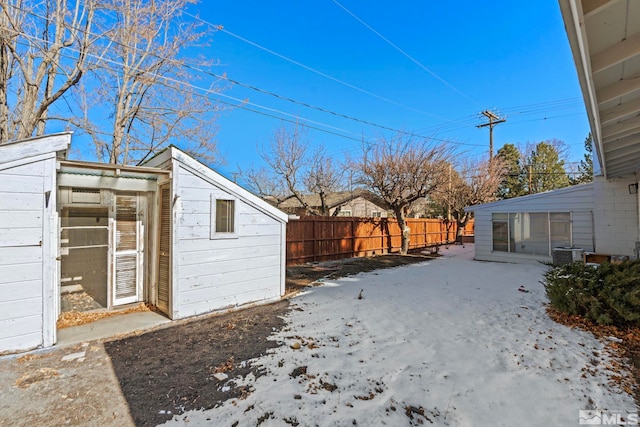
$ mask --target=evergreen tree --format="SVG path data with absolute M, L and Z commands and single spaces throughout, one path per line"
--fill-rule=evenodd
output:
M 506 144 L 498 150 L 497 157 L 501 158 L 506 169 L 506 174 L 498 190 L 498 198 L 505 199 L 516 197 L 526 194 L 525 179 L 524 171 L 521 159 L 523 158 L 518 148 L 513 144 Z
M 584 143 L 585 152 L 583 160 L 581 160 L 578 169 L 579 174 L 576 178 L 572 179 L 572 184 L 577 184 L 589 182 L 593 182 L 593 138 L 590 132 Z
M 531 194 L 569 186 L 570 182 L 569 178 L 564 168 L 564 160 L 561 159 L 557 149 L 549 142 L 544 141 L 537 144 L 527 157 L 528 192 Z

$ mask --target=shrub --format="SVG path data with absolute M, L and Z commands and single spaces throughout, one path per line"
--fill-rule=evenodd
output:
M 582 316 L 596 323 L 606 325 L 613 324 L 619 326 L 629 325 L 640 326 L 640 261 L 629 261 L 621 264 L 604 263 L 599 266 L 586 265 L 582 263 L 575 263 L 553 267 L 545 273 L 542 282 L 552 307 L 563 313 Z

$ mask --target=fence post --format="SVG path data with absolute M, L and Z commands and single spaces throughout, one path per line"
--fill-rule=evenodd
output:
M 351 223 L 351 239 L 350 237 L 351 243 L 351 251 L 352 257 L 356 256 L 356 246 L 355 223 L 355 219 L 353 216 L 350 221 Z
M 316 262 L 317 260 L 317 255 L 319 251 L 318 243 L 316 237 L 317 234 L 316 229 L 317 223 L 314 218 L 310 221 L 312 221 L 312 228 L 313 232 L 312 236 L 313 244 L 313 261 Z

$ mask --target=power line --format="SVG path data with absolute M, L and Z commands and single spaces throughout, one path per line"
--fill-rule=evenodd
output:
M 384 129 L 398 132 L 398 130 L 365 120 L 337 112 L 288 97 L 235 80 L 230 78 L 225 75 L 220 75 L 190 64 L 186 61 L 180 61 L 175 64 L 200 73 L 209 75 L 215 78 L 226 80 L 236 85 L 248 88 L 257 92 L 269 95 L 285 101 L 330 114 Z M 575 104 L 582 106 L 581 98 L 572 98 L 549 101 L 521 106 L 502 108 L 503 111 L 520 110 L 511 114 L 517 115 L 532 114 L 536 112 L 546 112 L 566 108 L 562 104 Z M 434 131 L 441 131 L 447 129 L 455 130 L 470 125 L 469 120 L 474 120 L 476 116 L 472 115 L 464 118 L 450 121 L 443 124 L 430 127 L 422 130 L 434 129 Z M 90 32 L 87 33 L 98 38 L 106 38 L 112 43 L 138 51 L 142 50 L 106 37 L 104 34 L 100 35 Z M 48 22 L 49 18 L 10 4 L 10 7 L 44 20 Z M 218 26 L 212 24 L 186 12 L 183 13 L 224 32 L 231 33 Z M 151 52 L 146 52 L 157 58 L 165 60 L 170 60 L 170 59 Z M 340 4 L 335 2 L 341 7 L 354 16 L 354 18 L 359 19 Z M 80 28 L 72 28 L 84 34 L 85 31 Z M 544 120 L 548 118 L 534 119 L 528 121 Z M 549 118 L 563 117 L 568 115 L 548 117 Z
M 323 112 L 342 117 L 346 119 L 362 123 L 408 136 L 422 138 L 455 145 L 482 146 L 478 144 L 472 144 L 440 138 L 427 136 L 382 125 L 325 109 L 296 101 L 271 92 L 265 91 L 258 88 L 246 85 L 256 90 L 264 92 L 291 102 L 298 103 Z M 163 75 L 155 73 L 148 73 L 151 75 L 173 83 L 190 87 L 199 91 L 219 97 L 223 97 L 238 102 L 238 104 L 224 103 L 223 104 L 232 106 L 253 112 L 258 112 L 255 110 L 246 108 L 244 105 L 249 105 L 296 119 L 296 121 L 290 120 L 285 121 L 295 123 L 300 117 L 277 109 L 253 103 L 230 96 L 220 92 L 213 93 L 210 89 L 200 87 L 190 83 Z M 227 78 L 205 70 L 183 63 L 177 64 L 193 71 L 204 73 L 217 78 Z M 347 133 L 352 132 L 323 123 L 304 118 L 301 119 L 307 123 L 311 123 Z M 86 55 L 115 65 L 122 66 L 121 62 L 116 61 L 89 53 Z M 112 43 L 138 51 L 142 50 L 111 39 L 102 35 Z M 28 39 L 39 41 L 37 37 L 32 36 L 23 33 L 22 36 Z M 47 18 L 22 9 L 20 10 L 42 19 L 47 19 Z M 152 53 L 153 56 L 159 59 L 168 60 L 168 58 Z M 70 47 L 66 49 L 80 53 L 77 49 Z M 360 141 L 361 139 L 344 136 L 348 139 Z M 312 129 L 319 130 L 322 129 L 312 126 L 304 125 Z M 340 136 L 340 134 L 333 132 L 328 132 L 329 134 Z M 280 117 L 265 114 L 263 115 L 283 119 Z M 75 58 L 63 55 L 71 59 Z M 90 36 L 95 34 L 89 32 Z M 29 47 L 29 45 L 23 44 L 24 46 Z M 222 102 L 218 99 L 215 100 Z
M 286 61 L 340 84 L 349 88 L 402 108 L 437 119 L 442 120 L 442 118 L 433 114 L 411 107 L 369 91 L 352 84 L 339 79 L 300 62 L 283 55 L 252 41 L 225 29 L 222 25 L 215 25 L 197 16 L 191 14 L 187 12 L 183 12 L 184 14 L 212 27 L 219 31 L 266 52 Z
M 176 65 L 220 79 L 224 79 L 232 83 L 302 106 L 349 120 L 410 136 L 456 145 L 483 146 L 478 144 L 465 143 L 448 139 L 429 137 L 416 132 L 409 132 L 382 125 L 303 102 L 272 92 L 228 78 L 192 65 L 187 62 L 179 61 Z M 181 85 L 185 85 L 209 95 L 226 98 L 238 103 L 223 102 L 218 98 L 214 98 L 217 102 L 237 108 L 288 122 L 296 123 L 301 117 L 273 108 L 249 102 L 218 92 L 212 93 L 211 89 L 199 87 L 187 82 L 151 73 L 149 74 L 154 75 Z M 308 124 L 310 123 L 347 133 L 351 132 L 320 122 L 310 120 L 303 117 L 302 119 L 309 128 L 320 131 L 324 130 Z M 246 107 L 246 105 L 252 106 L 293 118 L 295 121 L 276 116 L 272 114 L 268 114 Z M 105 38 L 111 42 L 132 49 L 140 51 L 140 49 L 115 41 L 104 35 L 99 35 L 89 32 L 88 34 L 93 35 L 97 38 Z M 9 5 L 14 8 L 41 19 L 48 20 L 48 18 L 15 6 Z M 361 142 L 361 138 L 350 137 L 331 131 L 326 132 L 330 134 Z M 454 123 L 469 120 L 465 119 L 449 122 L 441 127 L 456 125 Z M 155 58 L 168 60 L 168 58 L 152 53 Z M 214 25 L 197 17 L 193 17 L 209 25 Z M 122 63 L 106 59 L 116 65 L 122 65 Z M 551 104 L 565 102 L 562 100 L 548 102 Z M 39 39 L 23 34 L 23 36 L 39 41 Z M 230 32 L 214 26 L 224 32 L 231 34 Z M 93 55 L 97 59 L 105 59 L 100 57 Z M 533 109 L 537 104 L 532 104 Z M 83 32 L 82 28 L 77 30 Z M 523 107 L 512 107 L 521 109 Z M 211 98 L 206 96 L 207 100 Z M 184 12 L 190 16 L 194 16 Z
M 438 75 L 412 56 L 392 42 L 387 38 L 345 7 L 336 0 L 333 0 L 333 2 L 360 23 L 392 47 L 432 76 L 445 85 L 468 100 L 473 102 L 479 104 L 477 101 L 471 98 Z
M 341 113 L 300 101 L 235 80 L 189 64 L 188 62 L 180 61 L 176 61 L 176 64 L 196 72 L 205 74 L 218 79 L 224 79 L 234 84 L 265 94 L 275 97 L 279 99 L 332 115 L 382 129 L 402 133 L 406 132 L 387 126 L 382 125 L 369 121 Z M 261 108 L 275 111 L 285 115 L 292 116 L 292 115 L 272 108 L 250 103 L 249 101 L 242 101 L 227 95 L 218 92 L 217 95 L 225 97 Z M 114 40 L 104 35 L 99 35 L 89 32 L 88 34 L 101 38 L 105 38 L 115 44 L 141 52 L 142 50 Z M 48 18 L 12 5 L 13 8 L 41 19 L 48 20 Z M 157 58 L 165 60 L 171 60 L 170 59 L 151 52 L 150 54 Z M 213 25 L 194 16 L 185 12 L 186 14 L 202 21 L 209 25 Z M 225 32 L 231 34 L 231 33 L 218 27 L 215 27 Z M 413 136 L 427 137 L 422 135 L 410 134 Z M 314 122 L 328 127 L 332 126 L 316 122 Z M 75 29 L 84 33 L 84 30 L 77 28 Z M 342 129 L 334 128 L 334 129 L 349 132 Z M 455 143 L 455 141 L 446 140 L 449 142 Z M 34 37 L 30 37 L 36 40 L 40 40 Z M 422 113 L 420 110 L 413 110 Z M 402 104 L 397 104 L 404 107 Z M 29 37 L 25 34 L 22 35 Z M 384 100 L 390 101 L 385 98 Z
M 351 133 L 351 132 L 325 124 L 291 114 L 283 111 L 257 104 L 252 103 L 218 92 L 212 92 L 211 89 L 203 88 L 187 82 L 159 74 L 151 72 L 147 74 L 175 84 L 182 85 L 203 92 L 204 94 L 193 93 L 196 95 L 211 100 L 211 96 L 218 97 L 223 97 L 239 103 L 237 104 L 223 101 L 215 97 L 215 101 L 220 103 L 251 112 L 278 119 L 286 122 L 295 124 L 302 120 L 305 122 L 305 127 L 325 133 L 355 141 L 362 142 L 363 138 L 358 138 L 342 134 L 315 126 L 309 125 L 309 123 L 344 132 Z M 450 140 L 425 136 L 410 132 L 378 125 L 378 126 L 404 135 L 456 145 L 460 145 L 481 146 L 478 144 L 471 144 Z M 89 53 L 85 55 L 114 65 L 123 66 L 120 62 Z M 287 116 L 292 118 L 289 119 L 262 112 L 251 108 L 246 107 L 247 104 L 251 106 Z M 23 38 L 39 40 L 35 37 L 26 34 L 22 34 Z M 170 88 L 175 89 L 176 87 L 158 81 L 158 83 Z M 70 47 L 66 49 L 80 53 L 77 49 Z M 61 54 L 61 57 L 65 57 L 71 59 L 76 59 L 67 55 Z M 23 43 L 25 47 L 31 46 Z M 112 67 L 111 71 L 116 71 Z

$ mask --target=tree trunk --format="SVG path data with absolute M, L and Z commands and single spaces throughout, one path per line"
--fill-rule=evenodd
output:
M 397 220 L 398 221 L 398 225 L 401 231 L 401 245 L 400 254 L 405 255 L 408 253 L 409 246 L 410 240 L 410 230 L 406 223 L 404 207 L 394 208 L 394 212 Z
M 9 118 L 8 95 L 8 79 L 10 67 L 10 56 L 7 49 L 0 42 L 0 144 L 7 142 L 9 139 Z M 3 20 L 0 20 L 0 25 L 5 26 Z
M 468 223 L 470 219 L 470 215 L 469 214 L 465 212 L 462 216 L 457 216 L 456 220 L 457 224 L 456 239 L 456 243 L 463 244 L 463 237 L 464 229 Z

